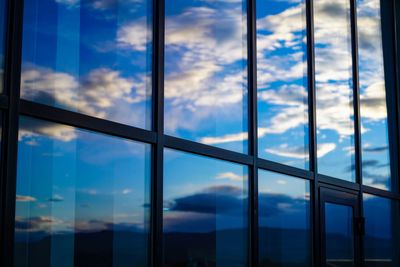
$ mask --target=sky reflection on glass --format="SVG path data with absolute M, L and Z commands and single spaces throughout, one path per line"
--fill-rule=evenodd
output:
M 396 248 L 395 231 L 398 235 L 398 227 L 393 225 L 394 222 L 398 222 L 399 216 L 399 208 L 394 201 L 380 197 L 375 196 L 368 194 L 364 194 L 363 197 L 364 202 L 363 203 L 365 222 L 365 230 L 364 245 L 365 263 L 365 267 L 388 266 L 394 267 L 399 265 L 399 256 L 398 251 Z
M 362 167 L 363 183 L 367 185 L 376 187 L 382 189 L 391 189 L 391 183 L 390 164 L 388 132 L 387 108 L 382 43 L 382 33 L 380 11 L 380 0 L 361 0 L 357 2 L 357 17 L 359 36 L 358 34 L 359 62 L 360 106 L 361 120 L 363 132 L 361 140 L 362 142 L 362 154 L 363 162 Z
M 25 0 L 22 63 L 21 86 L 21 97 L 25 99 L 131 125 L 143 128 L 151 128 L 151 37 L 151 2 L 146 0 L 142 1 L 104 0 L 91 1 L 87 0 Z
M 190 154 L 167 149 L 165 153 L 164 172 L 164 202 L 163 223 L 165 260 L 163 265 L 167 267 L 184 266 L 219 266 L 223 267 L 238 266 L 247 266 L 248 200 L 247 177 L 247 167 L 223 161 Z
M 149 215 L 150 146 L 118 138 L 81 130 L 71 127 L 23 117 L 20 122 L 18 160 L 15 231 L 15 266 L 132 266 L 147 267 L 147 258 Z M 74 265 L 74 256 L 77 261 Z
M 312 261 L 311 252 L 310 207 L 309 182 L 303 179 L 288 176 L 267 171 L 259 170 L 259 200 L 259 263 L 260 267 L 275 266 L 287 267 L 292 266 L 311 266 Z
M 165 17 L 165 133 L 179 137 L 240 152 L 247 153 L 247 34 L 246 1 L 167 0 L 165 4 L 166 8 Z
M 316 107 L 318 172 L 323 174 L 353 182 L 355 181 L 354 158 L 354 125 L 352 63 L 351 34 L 350 9 L 350 1 L 346 0 L 330 1 L 332 0 L 315 0 L 314 5 L 315 66 L 316 92 Z
M 7 11 L 6 6 L 6 0 L 0 0 L 0 10 L 1 14 L 0 23 L 0 93 L 3 92 L 3 83 L 4 63 L 4 57 L 5 47 L 6 39 L 5 41 L 6 19 L 7 19 L 6 12 Z
M 305 1 L 283 1 L 279 0 L 269 1 L 259 0 L 256 2 L 257 8 L 257 69 L 258 103 L 258 118 L 259 156 L 274 161 L 300 168 L 308 169 L 309 165 L 308 140 L 308 112 L 307 73 Z

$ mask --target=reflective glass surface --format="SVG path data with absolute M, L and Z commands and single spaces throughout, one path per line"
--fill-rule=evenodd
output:
M 363 162 L 362 167 L 363 183 L 367 185 L 376 187 L 382 189 L 391 189 L 391 184 L 390 163 L 388 133 L 388 126 L 384 68 L 382 44 L 382 30 L 381 19 L 380 0 L 359 0 L 357 4 L 358 42 L 359 59 L 360 109 L 362 128 L 362 154 Z
M 15 236 L 15 266 L 35 267 L 58 266 L 66 267 L 79 266 L 128 266 L 147 267 L 149 232 L 150 145 L 144 144 L 82 130 L 67 126 L 29 118 L 23 117 L 20 122 L 16 203 Z
M 398 240 L 397 240 L 399 232 L 398 226 L 399 220 L 399 207 L 395 201 L 367 194 L 363 194 L 363 205 L 365 221 L 364 253 L 365 257 L 365 267 L 392 267 L 399 266 Z
M 279 266 L 281 267 L 312 266 L 311 246 L 310 215 L 310 187 L 309 182 L 305 180 L 271 172 L 260 170 L 258 183 L 259 191 L 259 267 Z
M 353 221 L 353 208 L 349 206 L 329 203 L 325 203 L 325 228 L 326 262 L 326 266 L 345 267 L 354 266 L 354 244 Z
M 224 1 L 166 0 L 165 5 L 165 95 L 165 132 L 171 135 L 240 152 L 247 153 L 247 43 L 247 33 L 246 0 Z
M 31 0 L 25 1 L 24 12 L 24 19 L 21 84 L 21 98 L 106 119 L 143 128 L 151 128 L 151 55 L 152 47 L 151 4 L 150 0 L 136 1 L 112 0 Z
M 3 83 L 4 63 L 5 45 L 6 41 L 5 39 L 6 27 L 6 21 L 7 17 L 6 14 L 7 8 L 6 10 L 7 5 L 7 3 L 6 5 L 7 0 L 0 0 L 0 12 L 1 16 L 0 21 L 0 93 L 3 92 Z
M 164 170 L 164 207 L 163 217 L 164 267 L 208 266 L 229 267 L 235 266 L 240 267 L 247 267 L 248 231 L 248 210 L 247 167 L 223 161 L 190 154 L 166 149 L 165 153 Z
M 316 100 L 317 144 L 318 168 L 319 173 L 354 182 L 355 181 L 354 158 L 354 124 L 352 62 L 351 35 L 350 8 L 350 0 L 339 0 L 335 1 L 327 0 L 314 0 L 315 58 Z
M 300 168 L 308 169 L 309 165 L 308 140 L 308 109 L 307 76 L 307 54 L 306 34 L 305 1 L 289 1 L 275 0 L 271 1 L 257 0 L 257 76 L 258 98 L 258 131 L 259 157 Z

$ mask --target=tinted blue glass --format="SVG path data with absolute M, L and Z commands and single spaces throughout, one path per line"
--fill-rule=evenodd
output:
M 165 130 L 167 134 L 203 143 L 237 151 L 247 153 L 247 126 L 248 122 L 247 115 L 247 35 L 246 0 L 227 1 L 165 0 L 165 23 Z
M 350 206 L 341 205 L 329 203 L 325 203 L 325 228 L 326 262 L 327 266 L 347 267 L 354 266 L 354 244 L 353 221 L 353 208 Z
M 151 122 L 151 56 L 152 46 L 151 1 L 99 0 L 27 0 L 24 7 L 24 18 L 21 85 L 21 96 L 25 99 L 98 117 L 143 128 L 150 128 Z
M 368 267 L 392 267 L 399 266 L 399 256 L 397 244 L 398 244 L 398 235 L 399 231 L 398 229 L 399 211 L 397 203 L 388 199 L 367 194 L 363 194 L 363 205 L 365 221 L 365 231 L 364 244 L 365 266 Z
M 350 21 L 350 0 L 314 0 L 314 7 L 315 64 L 316 100 L 317 145 L 318 167 L 318 172 L 330 176 L 350 181 L 355 182 L 354 137 L 353 81 L 352 76 L 351 22 Z
M 259 196 L 259 263 L 260 267 L 279 266 L 283 267 L 308 266 L 312 266 L 311 247 L 310 214 L 310 207 L 309 182 L 305 180 L 271 172 L 259 170 Z
M 247 172 L 247 167 L 223 161 L 171 150 L 165 150 L 164 175 L 164 208 L 163 217 L 164 249 L 164 267 L 209 266 L 230 267 L 234 266 L 241 267 L 247 266 L 248 205 Z
M 0 93 L 3 92 L 3 82 L 4 64 L 5 42 L 6 20 L 7 16 L 6 15 L 6 4 L 7 0 L 0 0 L 0 12 L 1 16 L 0 21 Z
M 148 235 L 149 222 L 150 146 L 118 138 L 81 130 L 71 127 L 23 117 L 20 122 L 19 140 L 15 230 L 15 266 L 49 267 L 54 266 L 70 267 L 75 266 L 128 266 L 143 267 L 147 266 L 149 234 Z
M 383 56 L 380 0 L 359 0 L 357 3 L 357 16 L 359 63 L 360 105 L 361 124 L 363 128 L 361 142 L 362 140 L 362 153 L 363 163 L 362 167 L 363 183 L 367 185 L 383 189 L 391 189 L 390 157 L 389 154 L 388 125 L 385 80 Z
M 308 112 L 307 73 L 307 55 L 305 5 L 305 1 L 290 1 L 274 0 L 270 1 L 256 0 L 257 10 L 257 76 L 258 98 L 258 132 L 259 156 L 274 161 L 300 168 L 308 169 L 309 165 L 308 140 Z

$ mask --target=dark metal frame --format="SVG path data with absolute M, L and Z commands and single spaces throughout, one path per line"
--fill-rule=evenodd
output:
M 362 258 L 361 255 L 362 251 L 361 244 L 361 231 L 358 231 L 357 223 L 360 215 L 360 208 L 358 203 L 359 199 L 357 192 L 353 191 L 346 191 L 338 190 L 334 187 L 328 187 L 324 186 L 319 188 L 320 206 L 320 225 L 321 251 L 320 266 L 325 266 L 326 262 L 326 242 L 325 211 L 325 203 L 330 203 L 353 207 L 352 208 L 353 214 L 353 223 L 354 257 L 354 266 L 362 266 L 361 263 Z
M 324 175 L 318 173 L 317 162 L 315 88 L 314 43 L 313 0 L 306 0 L 308 81 L 309 103 L 309 140 L 310 170 L 304 170 L 269 161 L 258 157 L 257 122 L 256 32 L 256 0 L 247 0 L 248 32 L 248 104 L 249 154 L 243 154 L 170 136 L 164 135 L 164 29 L 165 25 L 164 12 L 165 0 L 153 0 L 153 52 L 152 83 L 153 87 L 152 98 L 153 126 L 151 131 L 117 123 L 20 99 L 19 92 L 20 86 L 23 7 L 23 0 L 8 0 L 7 17 L 8 15 L 4 82 L 5 93 L 0 96 L 0 108 L 3 118 L 1 159 L 0 201 L 0 266 L 13 267 L 13 254 L 16 180 L 19 116 L 24 115 L 147 143 L 152 144 L 151 217 L 150 267 L 158 267 L 163 265 L 163 226 L 162 218 L 163 190 L 164 148 L 170 148 L 224 160 L 249 166 L 249 239 L 248 244 L 249 266 L 258 266 L 258 169 L 264 169 L 305 179 L 310 181 L 312 214 L 311 220 L 313 243 L 312 251 L 314 266 L 318 266 L 321 260 L 320 209 L 319 191 L 321 187 L 333 187 L 340 192 L 350 191 L 358 195 L 360 212 L 362 212 L 362 193 L 368 193 L 400 201 L 399 174 L 399 156 L 400 94 L 398 90 L 400 75 L 398 64 L 400 60 L 397 39 L 400 33 L 400 7 L 396 1 L 381 0 L 383 21 L 384 56 L 385 62 L 385 75 L 388 98 L 392 171 L 393 188 L 391 192 L 362 185 L 359 101 L 357 42 L 357 25 L 355 0 L 349 0 L 351 4 L 354 98 L 356 153 L 356 184 Z

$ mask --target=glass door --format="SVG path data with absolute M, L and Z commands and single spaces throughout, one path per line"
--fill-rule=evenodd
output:
M 321 231 L 322 266 L 331 267 L 353 267 L 360 266 L 359 231 L 360 220 L 359 217 L 358 198 L 357 194 L 354 194 L 321 187 L 320 190 L 320 201 Z

